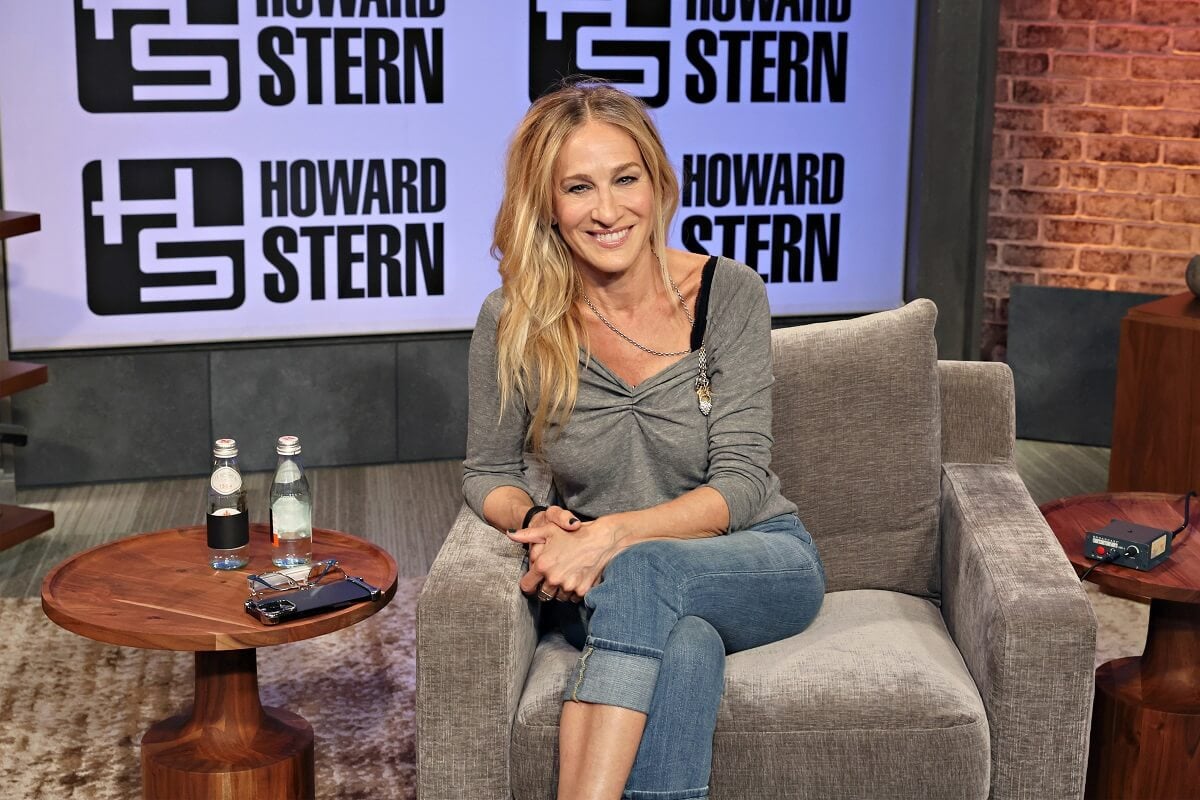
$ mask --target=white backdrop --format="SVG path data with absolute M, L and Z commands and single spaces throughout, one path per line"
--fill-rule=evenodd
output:
M 506 141 L 537 88 L 553 76 L 578 70 L 625 80 L 651 104 L 685 189 L 672 234 L 676 244 L 745 260 L 764 275 L 775 315 L 872 311 L 897 306 L 902 300 L 916 0 L 269 0 L 0 0 L 0 136 L 4 208 L 41 212 L 43 231 L 8 241 L 10 345 L 12 351 L 468 329 L 498 276 L 488 251 Z

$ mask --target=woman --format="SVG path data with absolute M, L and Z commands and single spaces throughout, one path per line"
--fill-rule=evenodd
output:
M 463 493 L 476 512 L 514 541 L 529 545 L 529 567 L 519 586 L 542 601 L 578 603 L 586 631 L 578 664 L 568 682 L 560 723 L 559 798 L 652 798 L 671 800 L 707 797 L 713 731 L 722 690 L 725 654 L 791 636 L 810 624 L 823 599 L 824 573 L 816 550 L 769 467 L 771 442 L 769 310 L 762 279 L 743 264 L 666 248 L 666 232 L 677 205 L 678 181 L 643 104 L 607 84 L 590 82 L 567 85 L 535 102 L 518 128 L 508 154 L 505 193 L 493 232 L 503 285 L 483 303 L 471 347 L 469 429 Z M 558 505 L 536 506 L 524 481 L 523 454 L 528 449 L 547 463 Z

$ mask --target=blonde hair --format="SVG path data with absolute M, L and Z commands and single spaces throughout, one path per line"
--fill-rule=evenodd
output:
M 678 205 L 679 185 L 659 134 L 641 101 L 610 85 L 592 79 L 574 80 L 535 101 L 519 125 L 508 150 L 504 193 L 494 226 L 492 254 L 498 258 L 504 301 L 497 332 L 498 372 L 501 408 L 506 408 L 515 391 L 523 397 L 533 413 L 525 441 L 534 453 L 541 453 L 547 431 L 552 425 L 565 425 L 577 400 L 580 342 L 586 343 L 586 334 L 574 308 L 583 288 L 567 245 L 551 224 L 553 213 L 552 183 L 556 161 L 568 137 L 588 121 L 606 122 L 625 131 L 636 143 L 653 188 L 652 225 L 649 242 L 661 266 L 664 288 L 669 288 L 665 249 L 666 232 Z

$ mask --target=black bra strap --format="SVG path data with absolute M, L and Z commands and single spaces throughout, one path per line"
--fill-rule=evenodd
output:
M 715 254 L 708 259 L 702 270 L 701 282 L 697 296 L 694 316 L 695 320 L 690 341 L 692 351 L 698 350 L 702 346 L 706 329 L 709 300 L 712 281 L 718 259 Z

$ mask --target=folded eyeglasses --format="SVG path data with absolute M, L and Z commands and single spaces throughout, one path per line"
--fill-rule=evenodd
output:
M 250 593 L 254 597 L 261 597 L 280 592 L 311 588 L 324 583 L 343 580 L 349 578 L 336 559 L 329 559 L 305 565 L 270 572 L 247 575 Z

